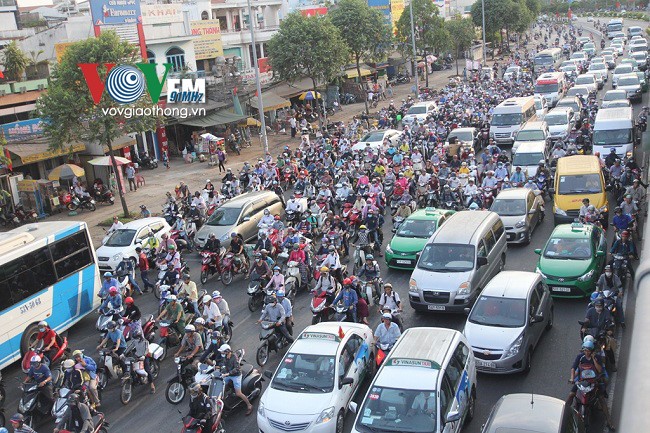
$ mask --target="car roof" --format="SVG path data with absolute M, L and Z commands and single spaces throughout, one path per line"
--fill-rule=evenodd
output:
M 504 395 L 495 405 L 489 423 L 483 431 L 487 433 L 496 433 L 504 431 L 513 431 L 535 433 L 554 433 L 559 432 L 565 408 L 565 402 L 559 399 L 547 396 L 535 394 L 521 394 Z
M 372 331 L 366 325 L 346 322 L 321 322 L 319 324 L 308 326 L 302 331 L 290 348 L 290 352 L 295 353 L 302 353 L 318 355 L 334 355 L 338 352 L 340 345 L 347 341 L 349 337 L 352 333 L 360 335 L 367 339 L 372 335 Z M 340 332 L 344 333 L 344 338 L 340 338 Z
M 450 349 L 450 345 L 460 334 L 457 330 L 446 328 L 422 327 L 415 327 L 405 330 L 389 354 L 389 358 L 420 360 L 425 360 L 434 362 L 440 367 L 444 365 L 448 353 Z
M 477 211 L 461 211 L 454 214 L 449 217 L 446 223 L 441 226 L 439 230 L 435 232 L 430 240 L 435 238 L 435 243 L 469 244 L 472 240 L 476 233 L 491 216 L 496 216 L 498 219 L 498 215 L 493 212 L 475 210 Z M 457 227 L 463 227 L 467 230 L 459 231 Z M 454 223 L 450 224 L 453 219 Z
M 593 173 L 599 173 L 601 169 L 598 157 L 591 155 L 575 155 L 559 158 L 557 161 L 557 169 L 556 173 L 561 175 L 567 172 L 572 174 Z
M 526 130 L 537 130 L 541 129 L 546 126 L 546 122 L 542 120 L 537 120 L 539 121 L 533 121 L 526 123 L 526 124 L 521 130 L 521 131 Z
M 531 190 L 527 188 L 509 188 L 501 191 L 494 200 L 505 199 L 526 199 L 528 196 Z
M 608 90 L 605 94 L 606 97 L 609 94 L 616 94 L 627 95 L 627 93 L 625 90 L 615 89 L 611 89 L 613 90 Z
M 258 200 L 264 198 L 270 197 L 276 194 L 270 191 L 255 191 L 242 194 L 231 199 L 224 203 L 221 207 L 226 208 L 236 208 Z
M 556 226 L 551 235 L 551 237 L 565 238 L 572 239 L 576 239 L 590 236 L 594 226 L 589 224 L 572 223 L 570 224 L 563 224 Z
M 542 141 L 523 141 L 517 148 L 515 154 L 520 153 L 544 153 L 546 146 L 546 142 Z M 502 190 L 503 193 L 507 190 Z
M 450 211 L 446 209 L 426 208 L 424 209 L 420 209 L 412 213 L 407 219 L 418 220 L 436 221 L 442 216 L 450 212 Z
M 460 128 L 456 128 L 451 131 L 450 134 L 457 132 L 475 132 L 477 128 L 473 127 L 464 127 Z
M 511 299 L 527 299 L 529 292 L 535 287 L 536 283 L 542 276 L 534 272 L 518 271 L 502 271 L 493 277 L 482 291 L 480 295 L 499 297 Z
M 144 218 L 131 221 L 124 224 L 124 229 L 138 229 L 151 224 L 156 223 L 161 223 L 161 222 L 166 224 L 166 219 L 159 217 L 147 217 L 149 218 Z

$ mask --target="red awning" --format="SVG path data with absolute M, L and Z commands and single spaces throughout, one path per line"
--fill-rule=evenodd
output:
M 322 15 L 326 15 L 329 8 L 325 7 L 313 7 L 315 8 L 301 9 L 300 11 L 303 16 L 311 17 L 312 16 Z

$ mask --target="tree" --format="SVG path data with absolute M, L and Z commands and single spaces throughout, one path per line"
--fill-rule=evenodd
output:
M 392 38 L 390 29 L 381 13 L 369 7 L 365 0 L 342 0 L 328 13 L 333 25 L 337 27 L 355 61 L 358 77 L 361 77 L 360 64 L 362 58 L 377 61 L 382 60 L 386 56 Z M 364 98 L 366 114 L 370 114 L 367 99 Z
M 0 165 L 4 165 L 7 166 L 11 164 L 11 163 L 10 159 L 6 156 L 4 147 L 7 143 L 6 144 L 6 140 L 2 131 L 0 131 Z M 1 201 L 2 197 L 0 197 Z
M 29 51 L 29 60 L 28 65 L 26 69 L 26 74 L 29 79 L 34 79 L 39 77 L 39 66 L 44 65 L 49 65 L 49 60 L 45 59 L 38 60 L 39 58 L 44 52 L 44 50 L 37 51 Z
M 2 52 L 2 63 L 4 66 L 4 73 L 7 79 L 11 81 L 22 81 L 25 70 L 29 64 L 29 59 L 25 53 L 20 48 L 15 40 L 6 46 Z
M 460 59 L 460 53 L 471 48 L 475 33 L 475 28 L 471 18 L 461 18 L 460 15 L 451 20 L 446 22 L 445 24 L 450 35 L 451 40 L 456 50 L 456 59 Z M 456 63 L 456 71 L 458 76 L 459 73 L 458 60 Z
M 425 66 L 427 53 L 442 51 L 450 46 L 450 36 L 445 26 L 445 21 L 439 14 L 437 6 L 430 0 L 412 0 L 416 42 L 416 51 L 421 52 L 425 60 Z M 403 43 L 404 51 L 413 56 L 414 63 L 418 53 L 412 53 L 410 11 L 405 9 L 397 23 L 396 27 L 397 39 Z M 426 85 L 428 88 L 428 67 L 426 67 Z
M 268 55 L 273 71 L 282 80 L 293 82 L 304 77 L 310 78 L 313 85 L 313 91 L 317 94 L 318 82 L 328 83 L 339 75 L 343 66 L 349 61 L 349 51 L 337 28 L 333 25 L 328 17 L 318 16 L 306 17 L 297 12 L 288 15 L 285 20 L 281 23 L 279 31 L 272 37 L 268 44 Z M 321 103 L 315 102 L 320 121 L 322 122 Z
M 78 63 L 99 63 L 98 71 L 102 82 L 106 77 L 105 62 L 120 65 L 132 65 L 141 60 L 137 51 L 137 47 L 125 41 L 121 41 L 114 31 L 105 31 L 96 38 L 91 38 L 77 42 L 67 48 L 59 63 L 51 74 L 52 82 L 47 93 L 38 98 L 36 110 L 38 114 L 44 121 L 44 132 L 50 139 L 50 148 L 57 150 L 63 149 L 69 143 L 76 141 L 98 142 L 107 146 L 117 180 L 120 197 L 125 217 L 130 214 L 122 191 L 122 184 L 112 146 L 113 140 L 128 133 L 153 130 L 160 119 L 151 113 L 152 102 L 146 90 L 137 101 L 131 104 L 118 104 L 105 92 L 99 103 L 95 106 L 84 77 Z M 145 110 L 142 115 L 127 117 L 108 111 L 118 109 Z
M 541 9 L 541 5 L 540 0 L 525 0 L 525 4 L 531 15 L 532 19 L 535 19 L 540 13 Z

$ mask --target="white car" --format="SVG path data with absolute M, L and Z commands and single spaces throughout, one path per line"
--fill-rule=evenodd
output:
M 642 90 L 639 78 L 634 72 L 630 74 L 626 74 L 619 77 L 617 85 L 617 90 L 622 90 L 626 91 L 627 97 L 630 101 L 641 101 L 642 97 Z
M 610 90 L 605 93 L 602 102 L 601 108 L 605 108 L 609 107 L 609 104 L 616 101 L 628 101 L 627 96 L 627 92 L 624 90 Z
M 589 94 L 593 96 L 597 93 L 598 85 L 596 79 L 593 74 L 586 74 L 579 75 L 575 80 L 575 86 L 586 86 L 589 90 Z
M 585 74 L 591 74 L 598 73 L 602 80 L 598 83 L 599 85 L 599 89 L 602 89 L 603 85 L 602 81 L 608 81 L 608 66 L 604 63 L 593 63 L 593 61 Z M 596 76 L 597 82 L 598 80 L 598 76 Z
M 356 143 L 352 147 L 352 151 L 362 151 L 368 147 L 375 149 L 383 150 L 384 146 L 384 140 L 388 140 L 392 144 L 397 145 L 401 132 L 393 129 L 370 131 Z
M 520 66 L 512 65 L 514 66 L 509 66 L 506 70 L 503 77 L 504 80 L 517 80 L 521 75 L 521 68 Z
M 136 247 L 146 244 L 150 237 L 155 237 L 159 243 L 161 239 L 162 235 L 170 232 L 171 228 L 164 218 L 158 217 L 151 217 L 135 220 L 127 223 L 121 228 L 110 234 L 106 241 L 96 252 L 99 264 L 99 268 L 102 273 L 108 271 L 113 272 L 124 257 L 128 257 L 133 260 L 134 264 L 137 264 L 138 256 L 135 250 Z
M 548 126 L 551 140 L 555 141 L 559 139 L 564 139 L 572 129 L 575 122 L 573 109 L 569 107 L 556 107 L 548 113 L 544 119 Z
M 561 66 L 560 69 L 561 72 L 564 72 L 567 77 L 577 77 L 578 75 L 578 69 L 576 65 L 574 64 L 568 64 L 570 65 Z
M 618 42 L 616 43 L 612 43 L 610 46 L 610 48 L 614 49 L 620 57 L 624 52 L 624 47 L 622 42 Z
M 417 122 L 424 122 L 430 114 L 437 111 L 437 107 L 435 103 L 431 101 L 427 101 L 413 104 L 408 110 L 402 119 L 402 125 L 412 125 Z
M 617 87 L 618 79 L 623 75 L 633 73 L 633 66 L 630 64 L 620 64 L 614 69 L 612 77 L 612 86 L 614 89 Z
M 365 379 L 373 370 L 374 359 L 373 355 L 374 339 L 372 330 L 367 325 L 345 322 L 323 322 L 308 327 L 299 335 L 289 349 L 273 375 L 264 373 L 272 379 L 261 397 L 257 412 L 257 425 L 260 431 L 267 433 L 303 432 L 308 433 L 333 433 L 343 431 L 343 424 L 349 403 Z
M 546 99 L 539 96 L 535 96 L 534 98 L 535 100 L 535 104 L 536 116 L 538 120 L 543 120 L 547 113 L 549 108 L 548 103 Z

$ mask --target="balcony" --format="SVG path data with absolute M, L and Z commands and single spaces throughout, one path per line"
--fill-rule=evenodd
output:
M 221 33 L 222 42 L 226 47 L 234 45 L 249 44 L 251 43 L 250 29 L 245 28 L 240 30 L 222 30 Z M 276 25 L 277 26 L 265 26 L 261 29 L 257 28 L 255 30 L 256 43 L 267 42 L 279 30 L 280 26 Z
M 30 91 L 45 90 L 48 86 L 48 79 L 37 79 L 18 82 L 14 82 L 10 83 L 11 88 L 13 93 L 24 93 Z

